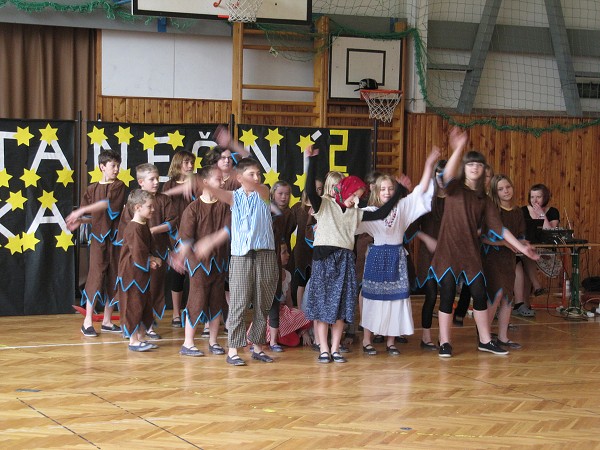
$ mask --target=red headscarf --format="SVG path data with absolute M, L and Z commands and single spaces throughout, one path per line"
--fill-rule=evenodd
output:
M 366 185 L 360 178 L 356 176 L 351 175 L 344 178 L 336 185 L 334 189 L 336 193 L 335 198 L 336 202 L 341 206 L 345 207 L 344 201 L 353 195 L 357 191 L 360 189 L 364 189 L 365 191 L 363 195 L 366 194 L 367 190 L 368 190 Z

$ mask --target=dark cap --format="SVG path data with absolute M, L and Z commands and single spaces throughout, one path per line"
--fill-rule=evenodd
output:
M 354 90 L 357 91 L 362 89 L 373 90 L 378 89 L 378 83 L 373 79 L 368 78 L 366 79 L 362 79 L 359 81 L 358 88 Z

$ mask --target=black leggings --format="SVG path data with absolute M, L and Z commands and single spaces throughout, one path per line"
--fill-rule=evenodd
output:
M 457 283 L 452 273 L 448 273 L 439 281 L 440 289 L 440 305 L 439 310 L 444 313 L 452 315 Z M 482 275 L 478 275 L 468 286 L 473 300 L 473 308 L 477 311 L 485 311 L 487 308 L 487 296 L 484 279 Z
M 422 320 L 421 324 L 423 329 L 430 329 L 432 325 L 432 321 L 434 308 L 436 303 L 438 290 L 438 286 L 435 279 L 428 279 L 423 288 L 424 289 L 425 297 L 424 302 L 422 308 Z

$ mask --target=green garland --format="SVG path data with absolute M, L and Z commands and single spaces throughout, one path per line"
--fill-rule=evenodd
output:
M 0 8 L 4 7 L 9 3 L 19 10 L 29 13 L 37 13 L 46 10 L 53 10 L 59 12 L 72 13 L 89 14 L 97 10 L 104 10 L 107 18 L 113 20 L 118 19 L 127 22 L 142 22 L 147 25 L 160 18 L 153 16 L 144 16 L 146 17 L 135 16 L 130 13 L 128 8 L 110 1 L 104 0 L 93 0 L 86 3 L 74 4 L 64 4 L 46 1 L 42 2 L 34 2 L 22 0 L 0 0 Z M 179 29 L 187 29 L 193 21 L 188 20 L 179 20 L 170 18 L 170 25 Z
M 425 81 L 426 77 L 425 61 L 426 49 L 417 29 L 411 28 L 401 32 L 375 33 L 368 33 L 342 25 L 330 19 L 331 31 L 327 36 L 314 32 L 314 22 L 311 27 L 291 27 L 292 35 L 309 40 L 321 39 L 324 44 L 310 52 L 295 52 L 289 49 L 290 33 L 290 25 L 254 24 L 256 28 L 265 32 L 266 37 L 271 44 L 275 54 L 280 54 L 285 58 L 298 60 L 302 58 L 312 59 L 314 53 L 320 53 L 327 50 L 335 38 L 339 36 L 351 36 L 383 40 L 397 40 L 407 38 L 412 38 L 415 46 L 415 55 L 419 89 L 428 108 L 446 120 L 449 124 L 463 128 L 486 125 L 500 131 L 514 131 L 528 133 L 538 137 L 547 132 L 558 131 L 564 133 L 600 125 L 600 118 L 592 120 L 583 120 L 579 123 L 566 126 L 558 123 L 543 127 L 528 127 L 504 124 L 493 118 L 483 118 L 461 121 L 433 105 L 428 97 Z M 107 18 L 111 20 L 119 19 L 128 22 L 140 21 L 148 25 L 159 17 L 141 17 L 132 15 L 127 8 L 106 0 L 93 0 L 86 3 L 74 4 L 62 4 L 55 2 L 33 2 L 22 0 L 0 0 L 0 8 L 10 4 L 22 11 L 29 13 L 35 13 L 50 9 L 60 12 L 72 13 L 89 14 L 97 10 L 104 10 Z M 179 20 L 171 18 L 170 25 L 183 30 L 188 28 L 195 20 Z M 285 47 L 289 50 L 278 52 L 277 47 Z

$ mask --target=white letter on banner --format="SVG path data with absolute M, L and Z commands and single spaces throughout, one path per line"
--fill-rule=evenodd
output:
M 199 131 L 200 140 L 194 142 L 192 149 L 192 153 L 198 158 L 199 149 L 205 147 L 211 149 L 218 145 L 215 141 L 208 140 L 211 132 L 205 132 Z
M 258 160 L 262 166 L 266 174 L 272 170 L 277 173 L 277 146 L 271 146 L 271 160 L 270 165 L 265 157 L 261 149 L 260 149 L 255 141 L 250 147 L 254 152 Z
M 148 157 L 148 163 L 152 164 L 156 164 L 158 162 L 165 162 L 169 163 L 170 159 L 169 155 L 156 155 L 153 149 L 147 149 Z M 155 137 L 156 141 L 160 144 L 168 143 L 170 139 L 167 135 L 162 137 Z M 160 182 L 165 182 L 169 180 L 168 176 L 160 176 L 159 179 Z
M 13 238 L 15 235 L 11 232 L 5 227 L 1 224 L 0 225 L 0 234 L 7 238 Z M 0 218 L 2 218 L 8 212 L 12 210 L 12 206 L 10 204 L 6 204 L 1 208 L 0 209 Z
M 49 208 L 41 206 L 38 211 L 27 232 L 28 234 L 36 232 L 39 227 L 41 223 L 52 224 L 57 223 L 65 233 L 71 233 L 67 228 L 66 224 L 63 217 L 58 209 L 58 208 L 55 202 L 50 209 L 52 213 L 52 216 L 44 216 L 45 210 Z
M 51 146 L 54 151 L 52 152 L 45 152 L 49 144 L 45 141 L 41 141 L 31 166 L 30 170 L 37 172 L 40 165 L 42 159 L 53 160 L 57 160 L 61 162 L 63 169 L 67 169 L 72 170 L 60 146 L 57 141 L 53 140 Z
M 5 139 L 14 139 L 15 132 L 0 132 L 0 171 L 5 169 L 5 147 L 4 143 Z

